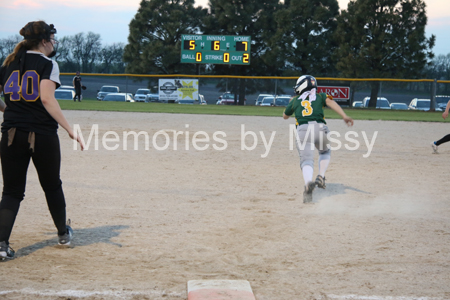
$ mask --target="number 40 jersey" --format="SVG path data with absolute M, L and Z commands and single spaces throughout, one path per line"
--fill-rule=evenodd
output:
M 40 52 L 32 51 L 26 51 L 24 68 L 20 69 L 20 62 L 18 57 L 8 66 L 2 66 L 0 69 L 0 85 L 2 85 L 5 98 L 6 108 L 4 114 L 4 121 L 1 126 L 1 131 L 4 132 L 14 127 L 27 132 L 34 132 L 42 134 L 57 134 L 58 124 L 50 115 L 42 104 L 41 97 L 40 84 L 42 80 L 50 80 L 55 82 L 57 89 L 60 85 L 60 74 L 58 64 Z

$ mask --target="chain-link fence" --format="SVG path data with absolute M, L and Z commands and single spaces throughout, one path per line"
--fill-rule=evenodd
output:
M 245 86 L 246 105 L 254 105 L 259 94 L 270 94 L 279 95 L 284 94 L 293 95 L 293 87 L 296 81 L 297 77 L 260 77 L 189 75 L 149 75 L 115 74 L 81 74 L 83 84 L 88 88 L 82 92 L 84 99 L 95 99 L 100 88 L 105 85 L 119 86 L 121 92 L 134 93 L 140 88 L 150 89 L 154 93 L 159 93 L 158 86 L 158 81 L 163 78 L 182 79 L 190 78 L 199 80 L 199 94 L 203 95 L 208 104 L 216 104 L 219 97 L 225 92 L 238 93 L 239 87 Z M 418 80 L 400 79 L 353 79 L 331 78 L 317 78 L 319 87 L 348 87 L 350 92 L 347 100 L 337 99 L 340 104 L 344 106 L 350 105 L 354 101 L 361 101 L 366 97 L 370 97 L 372 88 L 378 89 L 378 97 L 385 97 L 390 103 L 395 102 L 409 104 L 413 98 L 432 99 L 434 95 L 450 95 L 450 81 L 444 80 L 422 79 Z M 75 74 L 63 73 L 60 80 L 63 85 L 72 85 L 72 81 Z

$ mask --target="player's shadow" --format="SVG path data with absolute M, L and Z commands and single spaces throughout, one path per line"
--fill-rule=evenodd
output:
M 99 243 L 104 243 L 113 245 L 119 247 L 123 246 L 110 240 L 113 238 L 119 236 L 121 230 L 129 228 L 129 226 L 121 225 L 115 225 L 113 226 L 103 226 L 91 228 L 87 228 L 73 229 L 74 236 L 74 240 L 71 244 L 75 247 L 86 246 Z M 46 234 L 54 236 L 54 237 L 28 246 L 17 250 L 15 256 L 18 257 L 26 256 L 40 249 L 50 246 L 54 246 L 58 245 L 58 241 L 56 232 L 51 233 Z
M 313 192 L 313 202 L 316 203 L 323 199 L 324 198 L 331 196 L 345 194 L 347 190 L 355 191 L 361 193 L 366 194 L 370 194 L 370 192 L 368 192 L 349 186 L 343 184 L 335 183 L 326 183 L 326 189 L 322 189 L 316 187 Z

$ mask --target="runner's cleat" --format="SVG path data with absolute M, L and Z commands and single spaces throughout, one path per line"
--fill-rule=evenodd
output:
M 325 189 L 326 185 L 325 184 L 325 177 L 323 177 L 320 175 L 319 174 L 316 178 L 315 183 L 319 189 L 320 188 Z
M 312 203 L 313 201 L 312 197 L 312 193 L 315 187 L 315 183 L 311 181 L 305 186 L 305 190 L 303 194 L 303 203 Z
M 66 226 L 66 233 L 62 235 L 58 235 L 58 244 L 61 246 L 70 246 L 71 242 L 73 238 L 73 231 L 70 225 L 71 223 L 70 219 L 69 219 Z
M 438 154 L 438 146 L 434 143 L 436 142 L 432 142 L 431 145 L 433 152 L 433 154 Z
M 15 252 L 6 242 L 0 242 L 0 260 L 2 261 L 14 258 Z

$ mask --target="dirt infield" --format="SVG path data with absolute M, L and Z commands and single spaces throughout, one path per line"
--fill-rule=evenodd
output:
M 94 151 L 94 140 L 87 151 L 74 151 L 72 142 L 64 132 L 60 131 L 63 158 L 62 179 L 66 197 L 68 216 L 72 221 L 75 236 L 73 249 L 56 248 L 56 234 L 33 165 L 29 169 L 27 190 L 11 239 L 17 258 L 1 263 L 0 299 L 186 299 L 187 280 L 206 279 L 226 279 L 249 280 L 257 300 L 338 299 L 406 300 L 411 299 L 450 299 L 450 188 L 446 180 L 450 155 L 450 144 L 441 146 L 440 155 L 431 155 L 430 142 L 448 133 L 450 125 L 442 123 L 356 121 L 352 130 L 358 134 L 345 139 L 347 128 L 342 120 L 328 120 L 330 129 L 340 134 L 341 149 L 333 151 L 331 163 L 327 173 L 327 189 L 314 191 L 314 204 L 302 204 L 303 181 L 296 150 L 290 150 L 290 120 L 268 117 L 217 116 L 104 112 L 64 111 L 70 123 L 79 125 L 86 141 L 94 124 L 98 124 L 99 148 Z M 130 135 L 127 150 L 123 150 L 123 131 L 147 132 L 149 136 L 148 151 L 142 134 L 136 151 Z M 259 140 L 254 150 L 241 150 L 242 123 L 247 131 L 254 131 Z M 269 144 L 272 131 L 276 131 L 270 151 L 266 151 L 260 130 Z M 363 133 L 370 140 L 378 132 L 370 156 Z M 244 142 L 247 147 L 253 146 L 253 135 L 248 133 Z M 108 131 L 118 132 L 117 143 L 112 133 L 108 134 L 109 141 L 101 138 Z M 181 132 L 176 139 L 178 150 L 174 150 L 173 131 Z M 209 147 L 205 150 L 196 150 L 193 141 L 196 137 L 198 147 Z M 168 136 L 168 150 L 156 150 L 163 147 Z M 117 145 L 118 150 L 106 150 Z

